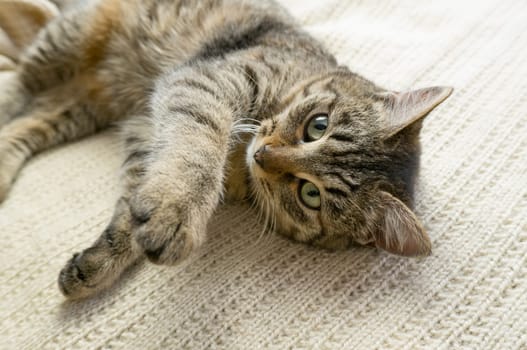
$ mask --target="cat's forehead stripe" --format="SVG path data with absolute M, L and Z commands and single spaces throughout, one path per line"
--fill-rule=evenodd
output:
M 311 95 L 311 88 L 315 85 L 323 81 L 329 80 L 333 79 L 324 74 L 320 76 L 306 82 L 302 85 L 298 86 L 295 91 L 286 96 L 282 102 L 279 110 L 282 111 L 286 109 L 295 101 L 301 100 L 306 98 Z

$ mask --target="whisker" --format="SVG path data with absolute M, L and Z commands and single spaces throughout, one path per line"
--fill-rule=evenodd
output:
M 262 232 L 262 237 L 266 237 L 264 236 L 270 237 L 273 231 L 274 223 L 276 219 L 275 214 L 274 216 L 273 206 L 271 201 L 272 195 L 269 189 L 265 186 L 263 186 L 267 200 L 266 215 L 266 220 L 265 224 L 264 229 Z
M 239 142 L 243 141 L 242 140 L 241 136 L 244 134 L 257 135 L 259 128 L 259 124 L 255 124 L 250 122 L 259 122 L 253 119 L 247 118 L 241 118 L 243 119 L 237 120 L 233 123 L 231 128 L 231 132 L 235 139 Z
M 262 237 L 265 233 L 265 229 L 267 224 L 268 212 L 268 204 L 266 200 L 259 187 L 260 186 L 254 186 L 253 189 L 254 196 L 255 196 L 258 213 L 258 221 L 262 227 L 262 231 L 258 235 L 257 239 L 255 240 L 255 244 L 260 243 Z
M 252 122 L 256 125 L 259 126 L 261 125 L 261 121 L 257 119 L 245 117 L 244 118 L 240 118 L 240 119 L 236 121 L 243 122 Z

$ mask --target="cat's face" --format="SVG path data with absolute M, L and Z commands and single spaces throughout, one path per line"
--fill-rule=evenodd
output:
M 276 231 L 299 241 L 335 249 L 347 247 L 352 241 L 361 244 L 372 243 L 393 253 L 408 255 L 429 254 L 430 241 L 418 220 L 408 207 L 412 200 L 413 183 L 418 169 L 420 119 L 450 94 L 449 88 L 433 88 L 402 94 L 384 92 L 371 83 L 348 72 L 339 72 L 309 80 L 298 85 L 284 101 L 280 112 L 261 124 L 259 132 L 248 147 L 247 158 L 256 197 L 263 209 L 269 210 L 275 221 Z

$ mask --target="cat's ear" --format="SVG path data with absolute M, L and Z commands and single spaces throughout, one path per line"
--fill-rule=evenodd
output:
M 417 90 L 405 92 L 385 92 L 378 95 L 383 104 L 383 108 L 385 112 L 384 120 L 386 132 L 386 138 L 389 138 L 417 122 L 421 120 L 438 105 L 451 95 L 453 89 L 450 87 L 430 87 Z
M 374 236 L 376 246 L 393 254 L 405 256 L 423 256 L 431 254 L 431 244 L 430 239 L 419 220 L 411 210 L 403 202 L 386 192 L 380 191 L 380 204 L 381 216 L 378 225 L 378 229 Z

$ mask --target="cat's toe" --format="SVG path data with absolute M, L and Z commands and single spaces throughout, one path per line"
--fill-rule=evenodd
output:
M 67 262 L 64 268 L 60 271 L 58 279 L 58 285 L 60 290 L 64 296 L 70 299 L 78 299 L 91 296 L 99 291 L 104 285 L 103 283 L 104 275 L 103 267 L 104 261 L 99 264 L 95 264 L 86 257 L 84 252 L 74 254 L 72 258 Z
M 172 265 L 184 258 L 192 251 L 193 245 L 192 235 L 189 230 L 180 223 L 172 223 L 155 220 L 148 224 L 145 224 L 137 229 L 135 235 L 136 242 L 141 246 L 146 257 L 153 263 L 163 265 Z
M 135 200 L 136 205 L 131 204 L 131 212 L 134 223 L 134 227 L 133 231 L 135 240 L 141 248 L 145 256 L 153 263 L 163 265 L 174 265 L 182 259 L 189 255 L 193 248 L 199 245 L 197 238 L 202 236 L 189 224 L 189 220 L 181 220 L 184 218 L 188 218 L 188 214 L 173 204 L 165 203 L 162 202 L 157 205 L 153 205 L 153 201 L 143 198 Z
M 77 261 L 80 255 L 79 253 L 76 253 L 67 263 L 64 268 L 60 271 L 58 281 L 59 288 L 61 292 L 65 297 L 74 299 L 84 296 L 88 290 L 84 285 L 86 277 L 82 271 L 78 266 L 78 262 Z

